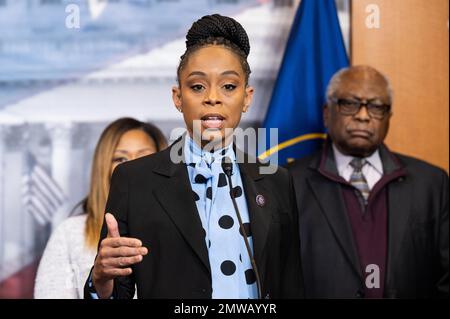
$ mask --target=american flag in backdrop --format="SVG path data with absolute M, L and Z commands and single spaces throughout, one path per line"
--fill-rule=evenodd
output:
M 66 197 L 61 189 L 56 182 L 42 165 L 39 164 L 33 154 L 27 151 L 26 155 L 28 171 L 22 176 L 22 192 L 25 211 L 30 214 L 42 225 L 49 223 L 57 210 L 65 203 Z

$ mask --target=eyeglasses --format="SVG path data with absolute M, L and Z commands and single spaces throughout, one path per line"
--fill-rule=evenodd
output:
M 386 115 L 386 114 L 390 113 L 391 108 L 391 104 L 384 104 L 378 103 L 371 101 L 364 101 L 353 99 L 332 99 L 332 102 L 336 104 L 340 113 L 344 115 L 352 116 L 360 112 L 361 107 L 365 106 L 370 116 L 375 119 L 382 120 Z

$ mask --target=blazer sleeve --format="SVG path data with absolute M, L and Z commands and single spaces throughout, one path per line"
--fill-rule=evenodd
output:
M 110 189 L 106 206 L 105 213 L 110 213 L 114 216 L 118 223 L 119 231 L 121 237 L 129 237 L 128 226 L 129 206 L 128 202 L 129 186 L 129 182 L 126 174 L 125 165 L 122 164 L 117 166 L 112 175 Z M 114 278 L 114 285 L 112 299 L 132 299 L 135 292 L 135 281 L 133 273 L 132 275 Z M 89 286 L 89 278 L 84 287 L 84 297 L 88 299 L 92 298 L 91 293 L 95 293 L 95 288 Z M 107 235 L 107 226 L 104 218 L 99 243 L 99 247 L 101 242 Z
M 443 178 L 441 190 L 441 208 L 439 220 L 439 242 L 438 246 L 439 252 L 439 259 L 440 275 L 438 279 L 437 286 L 437 290 L 440 297 L 447 298 L 449 297 L 449 179 L 447 174 L 444 171 L 442 174 Z

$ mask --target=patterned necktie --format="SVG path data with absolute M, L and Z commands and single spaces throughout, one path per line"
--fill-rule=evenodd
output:
M 364 206 L 367 205 L 367 201 L 370 193 L 370 190 L 366 180 L 362 172 L 362 169 L 367 162 L 365 159 L 359 158 L 354 158 L 350 163 L 350 167 L 351 165 L 354 169 L 354 170 L 350 178 L 350 182 L 359 192 L 362 198 Z

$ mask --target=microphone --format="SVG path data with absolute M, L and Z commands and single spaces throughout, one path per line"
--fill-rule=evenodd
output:
M 231 159 L 228 157 L 224 157 L 222 160 L 222 168 L 225 174 L 229 177 L 231 177 L 233 168 L 232 165 Z
M 228 157 L 223 157 L 221 166 L 224 172 L 227 177 L 230 190 L 230 194 L 240 227 L 241 232 L 243 236 L 247 252 L 250 259 L 253 271 L 254 271 L 257 285 L 258 299 L 262 299 L 261 284 L 260 277 L 256 263 L 252 253 L 245 229 L 243 225 L 242 219 L 235 198 L 232 183 L 231 177 L 233 172 L 233 165 L 231 159 Z

